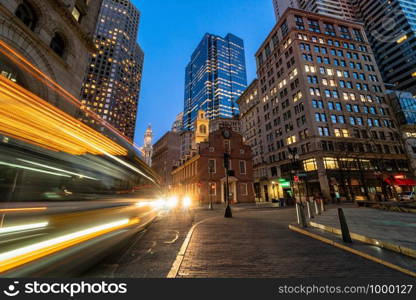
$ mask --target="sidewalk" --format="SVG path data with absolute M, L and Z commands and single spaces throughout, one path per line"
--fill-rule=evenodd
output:
M 219 209 L 212 212 L 212 217 L 205 219 L 195 227 L 188 243 L 184 243 L 182 257 L 175 278 L 316 278 L 320 277 L 343 278 L 406 278 L 407 276 L 399 272 L 352 254 L 288 230 L 287 226 L 296 219 L 295 209 L 234 209 L 234 218 L 226 220 L 223 216 L 224 210 Z M 196 216 L 196 220 L 201 219 Z
M 416 215 L 409 213 L 391 212 L 368 208 L 360 208 L 351 206 L 343 207 L 343 209 L 350 232 L 383 242 L 413 250 L 416 255 Z M 311 220 L 312 222 L 335 228 L 340 229 L 340 226 L 337 209 L 335 208 L 330 209 L 320 216 L 318 216 Z
M 377 262 L 415 277 L 416 275 L 416 219 L 414 214 L 394 212 L 388 212 L 376 209 L 360 208 L 353 205 L 344 205 L 337 206 L 330 205 L 323 214 L 309 220 L 307 220 L 309 224 L 307 229 L 293 223 L 289 227 L 291 230 L 333 246 Z M 353 243 L 344 243 L 342 240 L 342 235 L 340 223 L 338 215 L 338 207 L 344 208 L 343 209 Z

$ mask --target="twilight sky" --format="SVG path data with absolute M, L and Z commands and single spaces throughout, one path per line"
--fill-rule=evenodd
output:
M 275 23 L 275 19 L 271 0 L 132 0 L 141 12 L 141 20 L 139 34 L 139 42 L 145 53 L 145 61 L 141 95 L 140 99 L 135 141 L 139 145 L 143 145 L 143 136 L 148 124 L 151 123 L 154 131 L 154 143 L 170 129 L 176 115 L 183 110 L 184 84 L 184 72 L 191 55 L 206 32 L 223 36 L 230 32 L 242 38 L 245 43 L 247 70 L 249 83 L 255 78 L 256 74 L 254 54 L 271 30 Z

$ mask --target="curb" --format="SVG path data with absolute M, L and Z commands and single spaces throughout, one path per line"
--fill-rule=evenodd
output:
M 350 232 L 350 234 L 352 239 L 368 244 L 387 249 L 394 252 L 411 257 L 412 258 L 416 258 L 416 250 L 391 243 L 371 238 L 358 234 Z M 342 237 L 342 233 L 340 229 L 334 227 L 313 222 L 309 222 L 310 226 L 335 234 Z
M 387 267 L 403 273 L 412 277 L 416 277 L 416 272 L 411 271 L 383 260 L 375 257 L 363 252 L 349 247 L 329 239 L 300 228 L 296 226 L 291 224 L 289 225 L 289 229 L 295 232 L 302 234 L 330 245 L 351 253 L 357 255 L 366 259 L 383 265 Z
M 213 218 L 208 218 L 201 221 L 193 225 L 189 231 L 184 241 L 176 258 L 172 265 L 171 269 L 166 277 L 167 278 L 176 278 L 178 274 L 187 250 L 193 234 L 197 226 L 211 219 L 215 218 L 217 217 L 211 217 Z

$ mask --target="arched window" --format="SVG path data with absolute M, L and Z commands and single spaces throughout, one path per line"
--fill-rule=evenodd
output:
M 65 43 L 64 39 L 62 35 L 56 32 L 52 39 L 50 44 L 50 48 L 57 54 L 62 57 L 64 57 L 63 56 L 65 52 Z
M 200 130 L 199 130 L 201 134 L 206 134 L 207 133 L 207 129 L 206 125 L 201 125 L 200 128 Z
M 36 14 L 32 6 L 25 1 L 23 3 L 18 6 L 15 13 L 16 17 L 20 19 L 23 23 L 33 31 L 35 28 L 37 24 L 38 19 Z

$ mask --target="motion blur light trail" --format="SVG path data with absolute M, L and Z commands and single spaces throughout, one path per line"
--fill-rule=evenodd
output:
M 46 227 L 49 223 L 47 222 L 43 222 L 41 223 L 27 224 L 23 225 L 15 226 L 0 228 L 0 234 L 11 233 L 13 233 L 28 230 L 38 229 Z
M 82 110 L 90 117 L 100 124 L 111 130 L 111 131 L 126 142 L 130 144 L 137 149 L 139 148 L 136 145 L 132 143 L 122 134 L 114 127 L 92 111 L 84 107 L 80 101 L 70 93 L 63 88 L 58 84 L 28 61 L 24 56 L 19 53 L 12 47 L 5 42 L 0 40 L 0 52 L 7 57 L 23 70 L 25 71 L 38 81 L 45 83 L 51 89 L 56 92 L 69 102 Z
M 17 159 L 20 161 L 24 162 L 38 166 L 49 169 L 69 174 L 78 176 L 81 178 L 83 178 L 93 180 L 98 180 L 98 179 L 90 177 L 85 175 L 72 172 L 57 168 L 56 168 L 42 164 L 41 164 L 34 162 L 22 159 Z
M 0 254 L 0 273 L 1 273 L 38 259 L 75 245 L 97 237 L 111 232 L 117 230 L 139 223 L 139 219 L 125 219 L 89 228 L 69 234 L 65 235 L 38 243 L 3 253 Z
M 25 140 L 33 144 L 57 151 L 61 151 L 75 155 L 81 155 L 89 153 L 96 155 L 104 154 L 99 149 L 111 154 L 125 156 L 128 151 L 110 139 L 101 134 L 69 115 L 61 111 L 47 102 L 4 77 L 0 75 L 0 99 L 1 103 L 0 110 L 0 132 L 10 136 Z M 72 135 L 83 137 L 83 139 L 73 140 Z M 88 141 L 88 143 L 82 141 L 84 140 Z
M 79 100 L 33 65 L 4 41 L 0 41 L 0 65 L 6 64 L 16 77 L 7 78 L 0 74 L 0 264 L 0 277 L 76 276 L 114 252 L 132 237 L 151 223 L 158 216 L 158 209 L 162 209 L 161 203 L 157 201 L 161 194 L 158 175 L 141 158 L 140 151 L 135 145 L 108 123 L 83 105 Z
M 14 208 L 0 209 L 0 213 L 5 213 L 22 212 L 36 212 L 43 211 L 47 210 L 47 207 L 34 207 L 30 208 Z
M 28 167 L 21 165 L 12 164 L 0 161 L 0 165 L 8 166 L 20 169 L 23 169 L 32 171 L 46 174 L 70 178 L 70 176 L 68 175 L 52 172 L 47 171 L 39 169 Z

